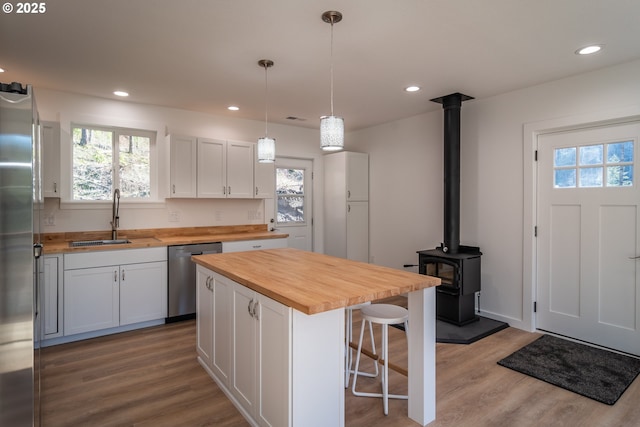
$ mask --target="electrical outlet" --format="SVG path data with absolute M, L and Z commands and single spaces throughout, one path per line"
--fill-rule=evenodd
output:
M 46 226 L 54 226 L 55 224 L 55 215 L 52 213 L 45 215 L 43 219 L 43 224 Z
M 180 216 L 178 211 L 169 211 L 168 214 L 168 221 L 171 222 L 179 222 Z

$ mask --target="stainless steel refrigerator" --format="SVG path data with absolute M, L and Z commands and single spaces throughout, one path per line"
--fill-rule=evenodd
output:
M 41 270 L 40 215 L 41 192 L 40 187 L 40 125 L 31 86 L 24 87 L 19 83 L 6 84 L 0 83 L 0 426 L 36 426 L 40 425 L 39 360 L 38 337 L 40 333 L 38 316 L 40 291 L 39 274 Z

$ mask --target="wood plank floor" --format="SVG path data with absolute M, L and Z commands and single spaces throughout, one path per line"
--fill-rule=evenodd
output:
M 244 426 L 248 424 L 195 360 L 195 321 L 185 321 L 161 326 L 42 349 L 42 419 L 44 427 L 71 426 Z M 455 426 L 640 426 L 640 379 L 636 380 L 614 406 L 605 405 L 499 366 L 496 362 L 540 336 L 512 328 L 508 328 L 470 345 L 437 344 L 437 417 L 430 427 Z M 418 426 L 407 415 L 407 401 L 390 400 L 389 416 L 383 416 L 381 399 L 357 397 L 345 391 L 346 426 Z M 390 328 L 390 360 L 406 367 L 406 340 L 402 331 Z M 390 376 L 390 392 L 406 394 L 406 378 L 392 372 Z M 378 390 L 379 385 L 375 380 L 358 379 L 358 388 Z

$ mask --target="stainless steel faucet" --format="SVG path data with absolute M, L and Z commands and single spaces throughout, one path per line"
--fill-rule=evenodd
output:
M 120 190 L 115 188 L 113 196 L 112 213 L 112 219 L 111 224 L 112 228 L 111 239 L 113 240 L 117 240 L 117 230 L 119 226 L 119 212 Z

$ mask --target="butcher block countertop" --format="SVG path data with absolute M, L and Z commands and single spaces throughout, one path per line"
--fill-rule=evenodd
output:
M 306 314 L 314 314 L 366 302 L 380 299 L 439 285 L 441 279 L 433 277 L 399 270 L 291 248 L 281 248 L 255 251 L 200 255 L 191 257 L 196 263 L 205 267 L 272 299 Z
M 95 251 L 144 248 L 200 243 L 237 241 L 261 239 L 270 239 L 287 238 L 288 234 L 269 231 L 266 224 L 257 225 L 218 226 L 208 227 L 193 227 L 153 229 L 118 230 L 118 239 L 126 239 L 132 243 L 78 247 L 70 247 L 70 241 L 106 240 L 111 238 L 111 231 L 74 232 L 42 234 L 45 254 L 68 253 L 77 253 Z

